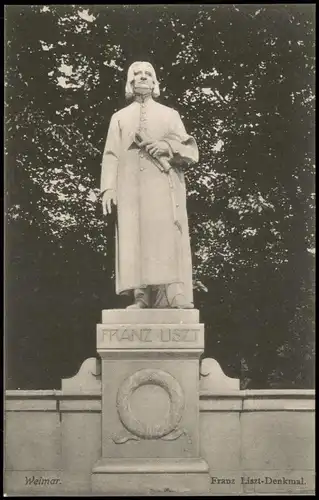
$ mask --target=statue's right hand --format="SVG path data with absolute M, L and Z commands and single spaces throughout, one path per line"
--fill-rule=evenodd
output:
M 107 189 L 103 194 L 102 199 L 102 203 L 103 215 L 111 214 L 112 208 L 112 202 L 115 206 L 117 204 L 116 193 L 114 189 Z

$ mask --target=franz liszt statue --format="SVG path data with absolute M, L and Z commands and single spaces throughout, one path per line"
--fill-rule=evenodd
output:
M 186 195 L 184 171 L 189 165 L 198 161 L 198 149 L 194 138 L 187 134 L 178 112 L 153 100 L 160 95 L 159 85 L 153 66 L 146 62 L 135 62 L 129 67 L 125 91 L 127 100 L 133 100 L 129 105 L 113 114 L 110 123 L 103 155 L 100 187 L 104 214 L 111 213 L 113 203 L 117 208 L 116 239 L 116 294 L 131 294 L 132 304 L 128 308 L 193 308 L 192 269 L 189 233 L 186 206 Z

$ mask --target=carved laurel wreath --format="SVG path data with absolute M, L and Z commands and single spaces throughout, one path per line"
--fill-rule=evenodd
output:
M 184 396 L 183 391 L 179 383 L 173 376 L 166 372 L 161 370 L 147 369 L 141 369 L 126 379 L 120 387 L 117 394 L 117 408 L 120 420 L 125 428 L 132 434 L 144 439 L 159 439 L 171 433 L 177 426 L 181 419 L 184 407 Z M 164 389 L 167 393 L 170 400 L 170 408 L 167 416 L 161 424 L 151 425 L 142 422 L 135 417 L 130 406 L 130 399 L 135 390 L 144 385 L 156 385 Z

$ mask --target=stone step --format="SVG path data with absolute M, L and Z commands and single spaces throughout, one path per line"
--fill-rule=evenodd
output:
M 139 309 L 135 310 L 129 309 L 111 309 L 102 311 L 102 324 L 194 324 L 199 323 L 199 310 L 195 309 Z

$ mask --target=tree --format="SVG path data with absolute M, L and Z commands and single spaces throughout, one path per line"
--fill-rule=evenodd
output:
M 65 355 L 63 368 L 56 371 L 54 384 L 86 357 L 86 345 L 94 353 L 94 338 L 87 333 L 97 321 L 100 309 L 118 304 L 112 285 L 114 257 L 112 220 L 104 220 L 97 197 L 101 158 L 110 115 L 124 105 L 125 72 L 133 60 L 148 59 L 154 64 L 161 84 L 161 102 L 178 109 L 186 125 L 198 141 L 201 161 L 187 172 L 189 213 L 193 255 L 196 302 L 206 326 L 206 355 L 216 357 L 228 375 L 241 377 L 243 387 L 291 386 L 299 387 L 312 385 L 313 338 L 313 255 L 309 252 L 314 246 L 314 11 L 310 5 L 112 6 L 56 6 L 6 7 L 6 165 L 8 258 L 12 265 L 7 275 L 8 283 L 30 278 L 27 291 L 19 284 L 8 296 L 8 308 L 21 308 L 28 293 L 30 303 L 37 304 L 34 312 L 26 311 L 26 316 L 33 317 L 34 346 L 39 339 L 41 324 L 38 314 L 50 304 L 49 318 L 56 318 L 56 306 L 50 305 L 64 291 L 59 307 L 60 319 L 48 333 L 48 338 L 64 339 L 69 327 L 68 342 L 80 336 L 82 340 L 70 366 Z M 13 314 L 8 312 L 8 337 L 22 343 L 19 322 L 9 325 Z M 86 322 L 70 320 L 77 314 L 80 319 L 85 312 L 91 311 Z M 40 308 L 39 296 L 31 289 L 39 278 L 38 292 L 44 299 Z M 57 356 L 50 358 L 54 366 Z

